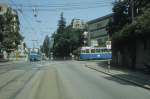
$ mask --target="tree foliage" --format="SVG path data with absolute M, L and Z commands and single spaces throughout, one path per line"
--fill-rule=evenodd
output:
M 145 11 L 144 14 L 143 14 L 140 16 L 136 17 L 133 23 L 131 24 L 129 24 L 125 25 L 123 29 L 122 29 L 118 32 L 116 32 L 113 38 L 116 39 L 120 40 L 124 39 L 128 39 L 131 38 L 133 40 L 137 38 L 139 38 L 143 39 L 143 38 L 148 36 L 150 32 L 150 11 Z
M 76 51 L 73 50 L 75 50 L 83 44 L 83 30 L 77 29 L 73 29 L 71 25 L 70 25 L 66 27 L 66 22 L 63 16 L 63 14 L 61 14 L 60 21 L 59 19 L 57 33 L 53 34 L 54 42 L 53 48 L 53 52 L 55 57 L 60 57 L 69 56 L 71 52 L 72 53 Z
M 64 17 L 63 14 L 64 13 L 61 13 L 60 18 L 60 20 L 58 22 L 58 27 L 57 32 L 58 34 L 62 34 L 64 31 L 66 26 L 66 22 Z
M 0 15 L 0 34 L 1 38 L 0 36 L 0 41 L 2 45 L 6 50 L 8 53 L 10 50 L 11 49 L 16 49 L 18 44 L 20 44 L 20 40 L 24 39 L 23 38 L 20 33 L 19 23 L 19 19 L 16 11 L 10 8 L 8 8 L 6 13 L 2 15 Z M 12 13 L 13 10 L 16 14 Z
M 109 24 L 107 25 L 112 26 L 114 26 L 110 28 L 111 30 L 111 32 L 116 32 L 120 30 L 121 28 L 122 30 L 122 27 L 126 24 L 131 22 L 131 13 L 129 9 L 131 9 L 126 7 L 129 5 L 127 1 L 128 0 L 126 0 L 122 2 L 115 2 L 114 5 L 113 10 L 112 8 L 113 12 L 113 20 L 110 20 Z
M 61 34 L 55 34 L 54 39 L 55 39 L 54 43 L 55 44 L 54 47 L 53 51 L 54 49 L 54 54 L 56 57 L 60 57 L 69 56 L 69 54 L 75 52 L 74 50 L 75 50 L 80 47 L 81 47 L 81 46 L 83 43 L 83 30 L 78 30 L 74 29 L 73 30 L 71 26 L 67 26 L 69 27 L 66 27 L 64 32 Z
M 45 52 L 45 54 L 48 58 L 50 54 L 50 39 L 48 35 L 46 35 L 43 43 L 42 49 L 41 49 L 44 54 Z
M 53 52 L 55 56 L 63 56 L 62 47 L 65 46 L 63 47 L 67 46 L 63 44 L 67 44 L 66 41 L 67 43 L 66 39 L 65 41 L 63 37 L 66 25 L 66 22 L 64 16 L 63 18 L 63 13 L 61 13 L 60 18 L 60 20 L 58 22 L 58 28 L 56 33 L 54 34 L 53 35 L 54 39 Z
M 131 60 L 131 68 L 134 69 L 135 69 L 136 61 L 137 47 L 136 46 L 137 40 L 145 42 L 144 40 L 149 38 L 150 28 L 150 0 L 125 0 L 122 2 L 117 2 L 114 4 L 113 11 L 114 13 L 113 20 L 110 20 L 107 27 L 109 31 L 108 31 L 111 36 L 112 34 L 112 43 L 113 61 L 116 62 L 117 62 L 117 60 L 116 56 L 118 56 L 118 51 L 121 53 L 122 57 L 126 60 L 128 53 Z M 124 13 L 127 9 L 124 9 L 124 5 L 128 5 L 127 4 L 129 5 L 128 8 L 128 13 Z M 133 11 L 132 13 L 134 16 L 134 18 L 131 18 L 131 11 Z M 128 51 L 127 55 L 125 55 L 127 51 Z M 132 7 L 134 8 L 133 9 L 131 9 Z M 134 7 L 133 7 L 133 3 L 134 5 Z M 126 51 L 123 50 L 125 49 Z
M 4 32 L 3 34 L 4 26 L 4 16 L 0 15 L 0 42 L 4 41 L 3 40 Z
M 149 17 L 148 19 L 149 13 L 148 14 L 150 6 L 150 1 L 148 0 L 132 0 L 135 2 L 131 2 L 131 0 L 125 0 L 123 1 L 115 2 L 114 5 L 113 10 L 114 14 L 113 16 L 113 20 L 111 20 L 108 22 L 107 29 L 110 36 L 114 35 L 113 36 L 113 39 L 118 40 L 116 39 L 120 40 L 124 40 L 123 39 L 133 36 L 131 37 L 136 37 L 140 34 L 144 34 L 149 31 L 147 30 L 149 26 L 148 27 Z M 136 17 L 132 21 L 131 14 L 132 3 L 134 3 L 134 10 L 133 8 L 134 13 L 134 17 Z M 131 22 L 134 21 L 133 23 Z

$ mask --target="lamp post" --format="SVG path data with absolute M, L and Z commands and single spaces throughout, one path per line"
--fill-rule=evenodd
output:
M 134 0 L 132 0 L 130 1 L 131 5 L 131 12 L 132 14 L 131 13 L 132 21 L 133 23 L 134 19 Z

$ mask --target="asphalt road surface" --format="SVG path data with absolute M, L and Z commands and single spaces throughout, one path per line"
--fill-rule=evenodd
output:
M 9 65 L 0 66 L 0 99 L 149 99 L 150 95 L 150 91 L 147 90 L 123 81 L 101 73 L 95 71 L 85 67 L 85 62 L 71 61 L 51 61 L 53 62 L 31 63 L 24 62 L 20 63 L 17 63 Z

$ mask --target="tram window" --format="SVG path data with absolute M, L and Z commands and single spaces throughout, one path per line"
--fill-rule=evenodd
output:
M 81 53 L 85 53 L 85 50 L 81 50 Z
M 100 49 L 96 49 L 96 52 L 99 53 L 101 52 Z
M 108 52 L 111 52 L 111 49 L 108 49 Z
M 106 49 L 104 49 L 104 52 L 108 52 L 108 50 Z
M 89 49 L 86 49 L 86 53 L 89 53 Z
M 109 52 L 108 48 L 107 50 L 106 48 L 106 52 Z
M 101 51 L 103 54 L 105 50 L 103 49 L 101 49 Z
M 93 49 L 92 48 L 91 53 L 95 53 L 95 49 Z

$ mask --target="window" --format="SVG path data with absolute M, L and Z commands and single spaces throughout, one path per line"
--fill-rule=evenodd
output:
M 81 50 L 81 53 L 85 53 L 85 50 Z
M 89 49 L 86 49 L 86 53 L 89 53 Z
M 95 49 L 91 49 L 91 53 L 95 53 Z
M 104 53 L 105 51 L 105 49 L 101 49 L 101 52 Z
M 100 53 L 101 52 L 100 49 L 96 49 L 96 53 Z

